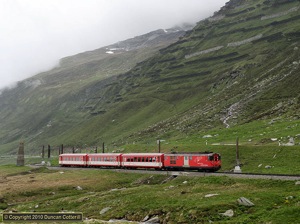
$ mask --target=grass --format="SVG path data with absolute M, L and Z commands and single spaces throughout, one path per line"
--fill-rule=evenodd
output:
M 2 182 L 0 186 L 1 209 L 6 211 L 15 210 L 19 212 L 58 212 L 62 210 L 66 211 L 83 212 L 84 218 L 101 220 L 118 219 L 124 218 L 128 220 L 141 221 L 147 216 L 152 217 L 156 216 L 168 223 L 206 223 L 210 221 L 217 223 L 296 223 L 300 221 L 297 213 L 299 209 L 300 197 L 298 186 L 292 181 L 251 180 L 243 179 L 234 179 L 226 177 L 178 177 L 174 179 L 164 175 L 158 175 L 119 173 L 106 170 L 92 170 L 88 169 L 72 171 L 48 171 L 47 169 L 31 170 L 27 167 L 0 166 Z M 247 207 L 236 204 L 239 197 L 246 197 L 256 205 L 252 207 Z M 221 214 L 230 209 L 234 210 L 234 216 L 230 218 Z M 106 213 L 100 214 L 101 209 L 110 207 Z M 77 190 L 75 186 L 81 186 L 83 190 Z M 209 194 L 217 194 L 211 197 L 204 197 Z

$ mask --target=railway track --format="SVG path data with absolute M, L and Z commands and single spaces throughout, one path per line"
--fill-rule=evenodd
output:
M 287 180 L 296 181 L 300 180 L 300 175 L 295 175 L 273 174 L 267 174 L 247 173 L 243 173 L 221 172 L 208 172 L 186 171 L 160 171 L 149 169 L 150 170 L 136 169 L 115 169 L 103 168 L 103 170 L 109 170 L 117 172 L 128 173 L 134 173 L 153 174 L 157 174 L 173 176 L 184 176 L 197 177 L 218 176 L 226 176 L 234 178 L 255 179 L 260 179 L 281 180 Z M 70 167 L 50 166 L 52 167 L 47 167 L 48 169 L 53 170 L 76 170 L 97 169 L 101 169 L 99 168 L 90 168 L 74 167 Z M 30 167 L 36 168 L 41 167 L 40 165 L 30 165 Z

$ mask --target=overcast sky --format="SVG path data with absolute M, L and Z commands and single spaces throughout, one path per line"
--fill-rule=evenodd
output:
M 170 28 L 176 25 L 186 22 L 195 23 L 210 16 L 221 7 L 229 0 L 0 0 L 0 88 L 10 86 L 19 81 L 43 71 L 47 70 L 58 64 L 59 59 L 71 55 L 86 51 L 95 49 L 161 28 Z

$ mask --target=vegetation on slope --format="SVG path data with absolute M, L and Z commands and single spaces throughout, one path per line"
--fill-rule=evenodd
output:
M 300 115 L 299 106 L 300 97 L 298 88 L 299 80 L 299 22 L 300 2 L 295 0 L 279 0 L 275 1 L 259 0 L 246 0 L 242 1 L 231 1 L 212 17 L 198 23 L 196 27 L 170 46 L 155 45 L 155 49 L 150 48 L 119 53 L 106 58 L 96 52 L 89 52 L 62 60 L 62 66 L 20 83 L 15 89 L 2 92 L 0 103 L 1 130 L 0 134 L 1 150 L 7 152 L 15 149 L 21 139 L 25 140 L 28 148 L 33 151 L 47 144 L 81 147 L 101 145 L 103 141 L 111 145 L 120 145 L 140 141 L 148 142 L 161 138 L 170 139 L 191 138 L 195 135 L 213 130 L 223 129 L 223 133 L 231 133 L 234 126 L 245 128 L 267 119 L 277 120 L 287 124 L 292 121 L 297 121 Z M 151 51 L 152 57 L 144 60 L 147 56 L 146 51 Z M 296 138 L 299 133 L 295 131 L 289 135 Z M 263 135 L 257 142 L 263 142 Z M 249 134 L 245 139 L 253 138 Z M 134 40 L 128 41 L 134 45 Z
M 206 223 L 210 222 L 219 223 L 299 223 L 299 186 L 293 181 L 233 179 L 226 177 L 205 177 L 201 178 L 181 176 L 175 178 L 171 176 L 144 174 L 123 173 L 101 170 L 92 170 L 86 169 L 82 170 L 52 171 L 42 168 L 35 170 L 31 170 L 27 167 L 0 166 L 0 176 L 2 183 L 0 187 L 0 211 L 35 212 L 82 212 L 85 219 L 101 222 L 101 220 L 118 219 L 125 219 L 133 221 L 142 221 L 145 217 L 152 218 L 157 216 L 161 223 Z M 236 200 L 242 197 L 248 198 L 255 205 L 250 207 L 239 205 Z M 226 211 L 231 211 L 232 217 L 225 216 Z M 30 182 L 30 188 L 27 187 Z

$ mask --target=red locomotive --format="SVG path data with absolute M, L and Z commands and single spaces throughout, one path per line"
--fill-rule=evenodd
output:
M 211 171 L 218 171 L 221 167 L 221 159 L 220 154 L 216 153 L 208 152 L 203 153 L 174 153 L 170 154 L 158 153 L 126 153 L 122 154 L 118 153 L 109 153 L 87 154 L 61 154 L 59 157 L 59 164 L 63 166 L 97 167 L 127 168 L 149 168 L 161 170 L 188 170 Z

